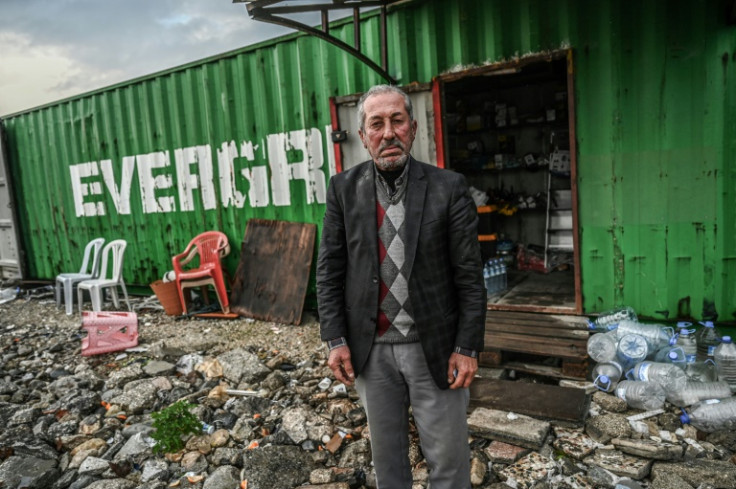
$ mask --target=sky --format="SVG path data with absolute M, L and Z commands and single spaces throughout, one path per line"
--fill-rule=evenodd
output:
M 230 0 L 0 0 L 0 117 L 72 96 L 173 67 L 292 32 L 294 30 L 250 19 L 245 4 L 235 4 Z M 314 25 L 319 23 L 319 13 L 291 18 Z

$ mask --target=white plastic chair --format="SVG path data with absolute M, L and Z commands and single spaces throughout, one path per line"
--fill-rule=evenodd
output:
M 122 289 L 128 310 L 132 310 L 128 298 L 126 287 L 122 276 L 124 253 L 127 243 L 123 238 L 109 242 L 104 248 L 102 254 L 101 274 L 99 278 L 95 279 L 84 280 L 78 284 L 78 296 L 79 310 L 82 311 L 83 293 L 86 289 L 90 296 L 93 311 L 101 311 L 102 305 L 104 301 L 103 293 L 105 289 L 110 289 L 111 296 L 115 307 L 119 308 L 119 303 L 117 290 L 118 286 Z M 108 276 L 108 262 L 112 260 L 110 275 Z
M 86 245 L 84 255 L 81 267 L 78 273 L 62 273 L 56 276 L 56 280 L 55 295 L 57 307 L 61 306 L 61 293 L 63 289 L 66 313 L 70 316 L 73 312 L 74 285 L 85 280 L 98 278 L 100 273 L 100 266 L 101 250 L 105 240 L 104 238 L 95 238 Z

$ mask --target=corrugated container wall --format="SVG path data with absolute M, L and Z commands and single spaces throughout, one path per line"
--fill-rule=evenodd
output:
M 683 314 L 732 320 L 736 317 L 736 58 L 736 36 L 732 0 L 617 1 L 433 0 L 408 4 L 389 13 L 389 72 L 403 84 L 429 81 L 440 73 L 568 47 L 574 51 L 580 249 L 584 312 L 594 312 L 619 304 L 631 305 L 644 316 L 665 318 Z M 132 282 L 146 284 L 169 268 L 169 257 L 205 227 L 221 229 L 239 246 L 248 219 L 254 217 L 320 223 L 331 158 L 328 97 L 360 92 L 381 79 L 330 44 L 300 35 L 292 35 L 11 117 L 3 122 L 9 137 L 10 164 L 20 201 L 23 244 L 32 277 L 47 278 L 76 264 L 82 243 L 96 235 L 125 237 L 135 242 L 128 254 L 125 276 Z M 363 45 L 371 59 L 378 59 L 378 17 L 365 15 L 362 28 Z M 338 21 L 331 31 L 351 43 L 352 25 Z M 235 245 L 230 267 L 237 263 L 239 247 Z

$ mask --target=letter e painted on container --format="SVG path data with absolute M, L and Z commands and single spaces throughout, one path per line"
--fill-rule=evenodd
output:
M 105 215 L 105 207 L 103 202 L 85 202 L 86 196 L 97 196 L 102 195 L 102 183 L 98 180 L 89 181 L 90 177 L 97 177 L 99 174 L 98 162 L 94 161 L 70 166 L 69 168 L 71 180 L 71 185 L 75 208 L 76 217 L 88 216 Z

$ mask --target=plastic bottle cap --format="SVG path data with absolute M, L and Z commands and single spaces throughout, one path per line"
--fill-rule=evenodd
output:
M 732 341 L 730 336 L 723 336 L 722 338 L 722 342 L 725 343 L 731 343 Z
M 677 352 L 673 351 L 670 351 L 668 354 L 668 358 L 673 361 L 677 360 L 678 356 Z

